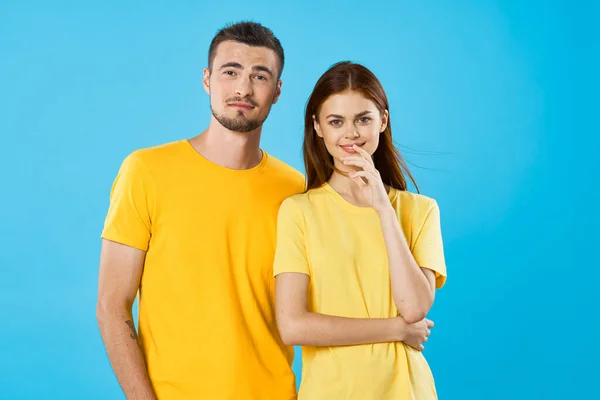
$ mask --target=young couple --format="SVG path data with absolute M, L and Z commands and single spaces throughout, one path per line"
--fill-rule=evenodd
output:
M 280 94 L 284 54 L 280 43 L 270 30 L 256 23 L 244 22 L 221 29 L 211 43 L 203 81 L 213 115 L 207 130 L 194 138 L 136 151 L 125 158 L 113 185 L 102 240 L 97 317 L 106 350 L 117 379 L 128 399 L 274 399 L 338 400 L 436 399 L 433 377 L 421 351 L 434 323 L 425 318 L 446 275 L 438 208 L 435 200 L 408 192 L 404 173 L 411 177 L 392 141 L 389 108 L 385 92 L 376 77 L 362 65 L 345 62 L 334 65 L 317 82 L 306 108 L 303 150 L 307 177 L 260 149 L 261 127 Z M 299 395 L 291 367 L 294 345 L 303 346 L 303 370 Z M 139 291 L 139 327 L 133 325 L 132 304 Z

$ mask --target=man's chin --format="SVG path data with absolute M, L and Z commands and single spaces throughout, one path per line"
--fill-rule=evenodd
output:
M 248 119 L 248 111 L 238 110 L 233 110 L 229 109 L 222 114 L 215 113 L 213 109 L 213 115 L 218 122 L 225 128 L 232 131 L 243 133 L 247 133 L 255 130 L 263 125 L 264 119 L 260 120 L 253 118 Z
M 262 121 L 253 120 L 249 120 L 245 118 L 232 118 L 230 119 L 224 118 L 218 120 L 222 126 L 229 130 L 242 133 L 247 133 L 255 130 L 262 125 Z

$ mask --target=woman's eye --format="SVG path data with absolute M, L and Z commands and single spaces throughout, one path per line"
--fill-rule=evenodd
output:
M 359 120 L 360 123 L 365 124 L 366 124 L 371 121 L 371 118 L 367 117 L 361 117 Z
M 331 120 L 329 123 L 330 125 L 335 126 L 341 126 L 342 122 L 341 120 Z

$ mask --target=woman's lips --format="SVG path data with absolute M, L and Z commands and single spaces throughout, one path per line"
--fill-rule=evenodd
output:
M 355 143 L 351 144 L 345 145 L 340 145 L 341 148 L 348 153 L 354 154 L 358 152 L 352 147 L 355 145 L 359 147 L 361 147 L 366 143 L 359 143 L 361 144 Z

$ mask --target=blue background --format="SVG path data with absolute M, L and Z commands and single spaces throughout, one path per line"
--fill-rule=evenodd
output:
M 272 28 L 286 50 L 283 91 L 264 128 L 263 148 L 301 170 L 302 109 L 317 78 L 334 62 L 349 59 L 369 66 L 383 83 L 390 99 L 393 130 L 424 194 L 437 198 L 441 209 L 449 278 L 430 315 L 437 324 L 425 353 L 433 369 L 441 399 L 554 399 L 595 397 L 595 367 L 598 357 L 598 296 L 592 293 L 600 277 L 595 249 L 599 224 L 597 162 L 598 55 L 597 8 L 590 2 L 515 1 L 361 2 L 253 2 L 149 1 L 34 2 L 14 0 L 0 4 L 0 238 L 0 399 L 123 399 L 108 362 L 96 324 L 95 308 L 100 236 L 111 183 L 123 158 L 134 149 L 194 136 L 206 127 L 211 113 L 200 82 L 210 40 L 223 23 L 251 18 Z

